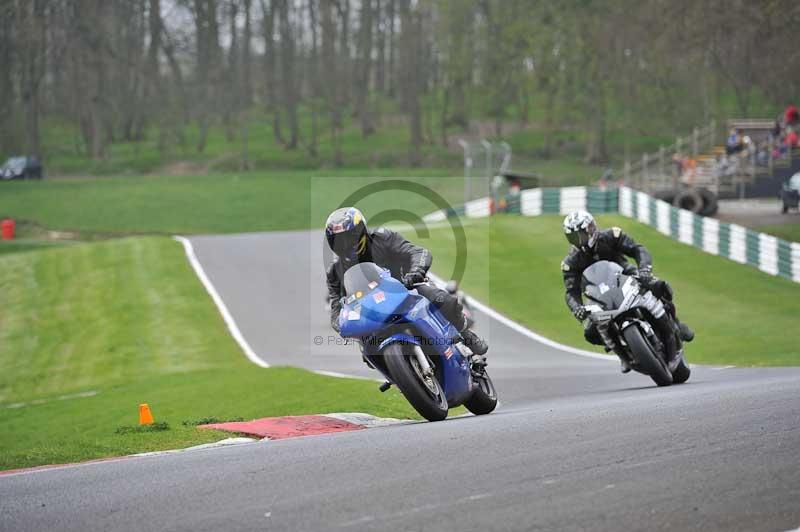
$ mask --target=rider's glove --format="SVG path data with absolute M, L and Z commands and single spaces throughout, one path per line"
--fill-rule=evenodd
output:
M 652 267 L 650 266 L 646 266 L 639 268 L 637 277 L 640 283 L 641 284 L 646 287 L 651 285 L 653 280 Z
M 407 289 L 411 289 L 414 288 L 414 285 L 421 283 L 425 281 L 425 275 L 421 272 L 417 270 L 413 270 L 403 275 L 402 282 Z
M 335 312 L 331 314 L 331 327 L 338 333 L 340 333 L 339 318 L 339 312 Z
M 583 321 L 591 314 L 585 306 L 580 306 L 576 308 L 575 308 L 573 312 L 574 315 L 576 319 L 582 322 Z

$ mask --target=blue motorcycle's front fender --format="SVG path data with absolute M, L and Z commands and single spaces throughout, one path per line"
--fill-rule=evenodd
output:
M 376 350 L 381 353 L 388 345 L 395 343 L 407 344 L 411 344 L 419 346 L 421 345 L 418 338 L 404 333 L 395 333 L 382 341 Z
M 420 345 L 419 339 L 409 334 L 398 332 L 386 338 L 378 345 L 368 345 L 362 344 L 362 353 L 368 360 L 372 366 L 383 374 L 387 381 L 395 383 L 386 370 L 383 361 L 380 360 L 384 349 L 393 343 Z

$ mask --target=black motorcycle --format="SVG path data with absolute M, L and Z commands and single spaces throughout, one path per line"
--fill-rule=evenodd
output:
M 614 262 L 600 261 L 583 271 L 583 292 L 594 304 L 586 305 L 591 315 L 586 319 L 595 325 L 607 348 L 622 358 L 636 371 L 650 376 L 657 385 L 664 386 L 686 382 L 691 373 L 684 357 L 683 343 L 674 320 L 670 316 L 671 330 L 676 342 L 676 356 L 668 361 L 664 344 L 657 331 L 655 321 L 666 313 L 663 303 L 650 291 L 644 288 L 634 276 L 624 274 L 623 268 Z

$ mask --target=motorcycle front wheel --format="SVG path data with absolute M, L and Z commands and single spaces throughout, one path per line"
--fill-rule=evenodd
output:
M 623 335 L 633 355 L 636 362 L 636 369 L 641 372 L 649 375 L 658 386 L 667 386 L 673 384 L 673 378 L 668 368 L 661 358 L 656 354 L 637 326 L 633 325 L 628 327 L 623 331 Z
M 448 416 L 448 404 L 444 391 L 435 376 L 424 376 L 414 353 L 414 346 L 394 343 L 386 347 L 383 352 L 385 364 L 395 384 L 408 401 L 420 415 L 429 421 L 442 421 Z

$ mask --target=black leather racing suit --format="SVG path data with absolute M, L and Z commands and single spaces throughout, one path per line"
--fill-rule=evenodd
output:
M 368 235 L 368 242 L 364 254 L 359 256 L 359 262 L 373 262 L 382 267 L 389 269 L 392 277 L 402 282 L 403 275 L 412 272 L 419 272 L 424 276 L 428 271 L 432 262 L 432 255 L 427 249 L 410 243 L 400 234 L 385 228 L 380 228 Z M 463 308 L 456 297 L 429 284 L 416 286 L 418 293 L 429 300 L 439 309 L 443 316 L 462 332 L 466 326 Z M 341 307 L 340 298 L 345 295 L 341 281 L 348 266 L 336 257 L 327 270 L 327 283 L 331 304 L 331 323 L 335 330 L 338 326 L 338 318 Z
M 593 250 L 583 250 L 573 246 L 561 265 L 566 294 L 565 299 L 568 306 L 573 313 L 583 305 L 582 296 L 582 272 L 597 261 L 604 260 L 614 262 L 622 266 L 626 274 L 632 274 L 636 268 L 628 262 L 626 257 L 634 258 L 639 268 L 652 266 L 652 256 L 643 245 L 637 243 L 619 227 L 598 231 L 596 244 Z M 668 313 L 675 319 L 675 308 L 672 302 L 673 294 L 671 287 L 664 280 L 654 279 L 649 288 L 655 296 L 662 300 Z M 595 326 L 591 325 L 584 330 L 584 336 L 588 342 L 598 345 L 604 344 Z M 657 324 L 661 338 L 673 338 L 671 326 L 668 319 Z M 672 356 L 675 348 L 674 344 L 666 346 Z

